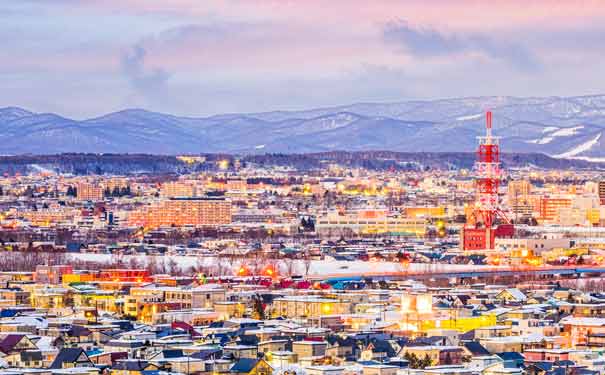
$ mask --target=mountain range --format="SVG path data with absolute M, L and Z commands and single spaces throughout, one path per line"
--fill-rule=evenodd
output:
M 568 97 L 480 97 L 398 102 L 394 103 L 364 103 L 300 111 L 280 111 L 257 113 L 227 114 L 201 118 L 170 115 L 138 109 L 129 109 L 85 120 L 75 120 L 51 113 L 36 113 L 17 107 L 0 108 L 0 153 L 6 155 L 29 154 L 50 154 L 71 152 L 179 154 L 218 153 L 261 154 L 266 153 L 303 153 L 339 150 L 355 151 L 382 150 L 410 152 L 450 152 L 471 151 L 476 148 L 476 137 L 485 132 L 484 111 L 489 108 L 494 114 L 494 135 L 501 137 L 503 152 L 542 153 L 555 157 L 605 162 L 605 95 Z

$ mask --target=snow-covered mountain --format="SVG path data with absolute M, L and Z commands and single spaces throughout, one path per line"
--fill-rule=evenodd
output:
M 489 108 L 494 114 L 494 133 L 501 137 L 504 152 L 540 152 L 560 158 L 572 158 L 605 162 L 605 95 L 574 97 L 483 97 L 391 103 L 362 103 L 336 107 L 297 111 L 284 111 L 244 114 L 228 114 L 202 118 L 182 117 L 136 109 L 125 110 L 86 120 L 78 121 L 52 114 L 41 114 L 14 107 L 0 108 L 0 154 L 81 152 L 146 153 L 168 154 L 221 152 L 240 153 L 264 153 L 269 152 L 292 153 L 338 150 L 447 151 L 474 151 L 477 136 L 484 132 L 484 111 Z

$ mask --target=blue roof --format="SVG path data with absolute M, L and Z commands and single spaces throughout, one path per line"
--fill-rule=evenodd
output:
M 497 354 L 501 359 L 506 360 L 519 360 L 523 361 L 525 359 L 520 353 L 516 352 L 504 352 L 500 353 L 497 353 Z
M 163 355 L 165 359 L 170 358 L 176 358 L 183 357 L 183 351 L 180 349 L 166 349 L 164 350 L 163 351 Z
M 372 360 L 368 360 L 370 361 L 357 361 L 357 363 L 362 365 L 365 366 L 372 365 L 376 365 L 381 364 L 380 362 Z
M 327 283 L 335 283 L 341 281 L 361 281 L 363 280 L 362 276 L 355 276 L 351 277 L 339 277 L 331 278 L 326 280 Z
M 97 348 L 92 350 L 86 351 L 86 353 L 89 357 L 90 356 L 101 354 L 104 352 L 100 349 Z
M 0 312 L 0 317 L 13 317 L 17 315 L 19 311 L 14 309 L 2 309 Z
M 249 373 L 257 364 L 259 360 L 257 359 L 245 358 L 241 358 L 231 367 L 230 372 L 241 373 Z

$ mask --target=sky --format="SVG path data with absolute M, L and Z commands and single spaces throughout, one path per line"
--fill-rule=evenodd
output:
M 361 102 L 384 102 L 488 95 L 535 96 L 569 96 L 605 93 L 605 5 L 602 0 L 296 0 L 8 0 L 0 1 L 0 107 L 17 106 L 38 112 L 54 112 L 80 120 L 127 108 L 140 108 L 179 115 L 202 116 L 224 113 L 303 109 Z

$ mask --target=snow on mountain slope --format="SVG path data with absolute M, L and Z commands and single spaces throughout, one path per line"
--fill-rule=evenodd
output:
M 567 137 L 572 136 L 578 134 L 579 130 L 584 129 L 584 126 L 575 126 L 577 127 L 565 128 L 548 127 L 543 130 L 543 133 L 548 133 L 548 136 L 543 137 L 539 139 L 528 140 L 527 143 L 530 143 L 542 145 L 547 144 L 553 141 L 557 137 Z
M 548 126 L 549 127 L 545 127 L 542 132 L 545 133 L 553 132 L 554 131 L 559 129 L 558 127 Z
M 476 114 L 472 115 L 462 116 L 456 118 L 457 121 L 463 121 L 480 119 L 483 115 L 484 114 Z
M 566 152 L 552 156 L 558 158 L 571 158 L 588 151 L 593 147 L 598 144 L 601 137 L 601 132 L 595 136 L 596 137 L 583 143 L 578 145 L 574 148 L 569 150 Z
M 348 113 L 338 113 L 338 114 L 317 119 L 316 118 L 317 126 L 316 130 L 331 130 L 346 126 L 359 119 L 359 116 Z
M 566 128 L 560 129 L 550 134 L 553 137 L 558 137 L 571 136 L 578 133 L 578 129 L 579 130 L 584 128 L 584 126 L 576 126 L 578 127 Z
M 555 137 L 550 136 L 549 137 L 545 137 L 541 139 L 537 140 L 538 141 L 533 143 L 542 144 L 546 144 L 551 142 L 554 138 Z

